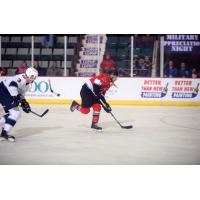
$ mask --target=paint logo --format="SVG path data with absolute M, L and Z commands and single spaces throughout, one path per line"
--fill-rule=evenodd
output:
M 196 87 L 191 89 L 193 91 L 189 92 L 172 92 L 172 98 L 194 98 L 198 95 L 199 91 L 199 82 Z
M 166 84 L 164 88 L 163 87 L 161 81 L 162 80 L 146 80 L 145 79 L 144 84 L 142 87 L 141 97 L 144 98 L 162 98 L 166 96 L 168 92 L 168 87 L 169 83 Z

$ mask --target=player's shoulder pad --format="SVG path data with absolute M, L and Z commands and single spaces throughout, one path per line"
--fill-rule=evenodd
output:
M 23 74 L 19 74 L 21 75 L 17 75 L 16 74 L 15 79 L 18 84 L 22 84 L 26 82 L 25 77 L 24 79 Z

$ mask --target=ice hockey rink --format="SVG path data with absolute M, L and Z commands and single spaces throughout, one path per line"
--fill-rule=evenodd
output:
M 32 114 L 23 113 L 21 118 L 11 133 L 17 138 L 15 143 L 4 141 L 0 143 L 0 164 L 64 164 L 68 165 L 75 164 L 200 164 L 200 129 L 199 125 L 200 113 L 200 107 L 161 107 L 155 106 L 151 107 L 133 106 L 113 106 L 113 112 L 120 122 L 124 125 L 132 124 L 134 128 L 128 130 L 120 128 L 110 115 L 102 111 L 99 125 L 103 127 L 103 133 L 95 132 L 90 129 L 91 119 L 91 113 L 87 115 L 83 115 L 76 111 L 71 113 L 68 106 L 59 106 L 35 105 L 31 108 L 36 112 L 41 113 L 47 108 L 51 109 L 42 119 Z M 0 115 L 4 114 L 1 108 Z

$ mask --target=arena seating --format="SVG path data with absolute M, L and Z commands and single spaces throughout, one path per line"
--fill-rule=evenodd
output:
M 3 35 L 1 36 L 2 40 L 2 66 L 12 69 L 9 71 L 14 71 L 16 67 L 19 67 L 22 63 L 25 59 L 30 67 L 31 63 L 31 35 Z M 56 38 L 56 42 L 53 47 L 54 48 L 46 48 L 42 46 L 42 43 L 44 35 L 35 35 L 34 38 L 34 60 L 39 61 L 42 67 L 47 67 L 51 66 L 52 62 L 55 61 L 62 67 L 64 66 L 64 36 L 60 35 L 56 35 L 55 38 Z M 67 46 L 67 68 L 71 68 L 72 66 L 72 62 L 75 51 L 74 49 L 75 49 L 77 42 L 77 35 L 68 35 Z
M 28 66 L 31 66 L 31 35 L 1 35 L 2 47 L 1 51 L 2 55 L 2 66 L 9 68 L 12 72 L 16 70 L 16 68 L 20 66 L 23 60 L 27 60 Z M 47 68 L 52 65 L 52 62 L 55 61 L 63 68 L 64 64 L 64 35 L 55 35 L 56 41 L 52 48 L 45 48 L 42 44 L 44 35 L 34 35 L 34 60 L 40 63 L 41 67 Z M 106 51 L 110 52 L 112 56 L 116 62 L 117 68 L 123 68 L 129 73 L 130 69 L 131 41 L 131 35 L 112 35 L 108 34 L 107 37 L 106 47 Z M 78 44 L 79 38 L 79 35 L 68 35 L 67 39 L 67 67 L 69 72 L 72 67 L 72 63 L 76 64 L 74 60 L 75 55 L 79 55 L 77 48 L 78 45 L 81 47 L 81 44 Z M 134 38 L 134 58 L 147 55 L 152 57 L 153 46 L 145 42 L 137 42 L 136 38 Z
M 130 66 L 131 48 L 131 35 L 109 35 L 111 34 L 107 35 L 107 40 L 106 51 L 110 52 L 112 56 L 115 60 L 116 62 L 117 68 L 123 68 L 126 70 L 130 70 Z M 134 42 L 135 46 L 134 47 L 134 57 L 147 56 L 152 57 L 153 51 L 153 46 L 149 43 L 144 43 L 142 46 L 140 41 L 140 47 L 137 42 Z

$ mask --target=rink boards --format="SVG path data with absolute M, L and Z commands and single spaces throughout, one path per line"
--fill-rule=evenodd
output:
M 200 79 L 188 79 L 166 78 L 119 78 L 116 82 L 116 87 L 112 86 L 108 92 L 107 91 L 106 97 L 111 105 L 155 105 L 186 106 L 200 106 L 200 98 L 199 89 Z M 68 104 L 74 99 L 80 101 L 80 90 L 82 86 L 88 78 L 70 77 L 39 77 L 32 85 L 31 90 L 27 93 L 26 97 L 30 103 L 37 104 Z M 60 97 L 56 96 L 55 94 L 51 93 L 49 85 L 49 80 L 51 81 L 52 89 L 56 92 L 61 94 Z M 6 77 L 0 77 L 0 81 L 1 80 Z

